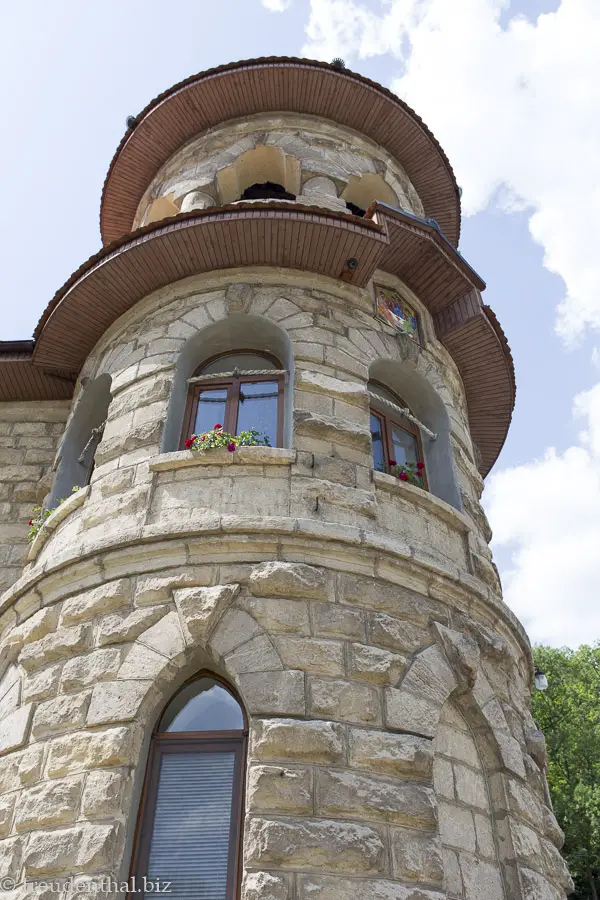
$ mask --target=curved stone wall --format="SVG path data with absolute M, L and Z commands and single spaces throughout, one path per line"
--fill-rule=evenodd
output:
M 363 208 L 376 199 L 420 216 L 424 215 L 422 204 L 403 167 L 380 147 L 357 133 L 336 124 L 315 118 L 281 114 L 277 117 L 262 115 L 220 125 L 185 145 L 162 167 L 149 186 L 139 204 L 133 228 L 182 212 L 238 201 L 244 189 L 254 183 L 269 181 L 281 184 L 301 202 L 344 211 L 348 200 Z

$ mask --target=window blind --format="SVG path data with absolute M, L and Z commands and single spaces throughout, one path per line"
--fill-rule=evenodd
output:
M 235 756 L 234 752 L 190 752 L 162 754 L 159 781 L 148 861 L 148 878 L 171 882 L 168 900 L 231 900 L 227 895 L 227 883 Z

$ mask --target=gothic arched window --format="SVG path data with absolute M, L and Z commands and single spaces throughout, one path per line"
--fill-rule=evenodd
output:
M 421 473 L 418 477 L 424 487 L 427 487 L 427 477 L 423 462 L 423 451 L 419 426 L 400 411 L 404 409 L 410 413 L 410 409 L 403 399 L 376 381 L 370 381 L 368 385 L 370 396 L 370 426 L 372 442 L 374 467 L 377 471 L 386 472 L 392 471 L 398 466 L 401 470 L 407 466 L 411 469 L 417 466 Z
M 285 378 L 279 362 L 269 355 L 248 350 L 221 355 L 203 364 L 196 372 L 191 381 L 181 440 L 181 447 L 185 446 L 186 439 L 212 429 L 215 424 L 220 424 L 226 432 L 235 435 L 245 430 L 255 429 L 268 437 L 271 446 L 281 446 L 283 441 L 284 384 Z
M 233 900 L 237 893 L 241 837 L 243 782 L 247 733 L 244 714 L 238 701 L 224 684 L 207 674 L 199 677 L 182 688 L 167 706 L 152 737 L 138 824 L 133 869 L 139 894 L 147 894 L 168 891 L 171 900 Z

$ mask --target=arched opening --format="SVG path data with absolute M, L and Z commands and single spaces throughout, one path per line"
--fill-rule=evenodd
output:
M 178 360 L 163 437 L 162 452 L 170 452 L 180 449 L 184 426 L 196 427 L 196 421 L 192 421 L 192 405 L 195 400 L 190 399 L 194 382 L 189 382 L 199 373 L 204 376 L 232 372 L 236 366 L 240 370 L 282 370 L 282 382 L 277 386 L 280 392 L 278 400 L 279 446 L 291 446 L 292 424 L 292 412 L 291 391 L 286 388 L 293 383 L 293 355 L 291 342 L 287 333 L 270 320 L 259 316 L 235 314 L 205 328 L 187 342 Z M 233 355 L 239 355 L 239 361 L 219 359 L 217 367 L 208 371 L 205 366 L 213 365 L 218 358 Z M 221 411 L 221 418 L 210 415 L 209 427 L 217 423 L 223 424 L 224 415 Z M 244 405 L 250 415 L 253 411 L 253 402 L 248 395 Z M 215 412 L 224 398 L 213 395 Z M 249 355 L 263 357 L 260 361 L 254 360 L 242 360 Z M 249 395 L 251 390 L 264 393 L 260 388 L 248 388 L 245 392 Z
M 282 185 L 268 181 L 269 182 L 255 183 L 244 190 L 240 199 L 245 200 L 283 199 L 292 201 L 296 199 L 295 195 L 287 191 Z
M 105 373 L 83 389 L 78 401 L 60 446 L 59 461 L 52 490 L 46 507 L 52 510 L 61 499 L 68 497 L 76 486 L 83 487 L 89 483 L 95 463 L 95 454 L 103 432 L 111 399 L 111 377 Z
M 142 893 L 168 892 L 174 900 L 232 900 L 237 894 L 239 876 L 243 813 L 243 780 L 245 767 L 247 726 L 243 708 L 231 689 L 209 673 L 204 673 L 181 688 L 165 709 L 152 736 L 136 836 L 132 869 Z
M 353 175 L 349 178 L 346 187 L 340 196 L 346 203 L 348 209 L 356 215 L 363 215 L 373 201 L 377 200 L 394 207 L 399 205 L 398 197 L 380 174 L 368 173 L 359 176 Z
M 300 163 L 296 158 L 284 153 L 283 148 L 267 145 L 260 145 L 239 155 L 234 163 L 217 171 L 216 179 L 220 198 L 223 205 L 242 199 L 260 199 L 256 196 L 244 197 L 245 190 L 268 185 L 276 185 L 289 195 L 286 199 L 295 199 L 300 189 Z M 270 194 L 262 199 L 270 199 L 272 195 Z
M 415 420 L 397 411 L 404 408 L 410 416 L 412 414 L 406 401 L 375 380 L 368 383 L 370 396 L 370 422 L 374 468 L 379 471 L 395 474 L 400 473 L 401 480 L 409 480 L 427 489 L 428 485 L 422 443 L 421 430 Z
M 417 422 L 413 422 L 405 417 L 398 418 L 397 410 L 390 410 L 405 430 L 408 425 L 416 425 L 422 460 L 425 465 L 427 486 L 430 492 L 461 510 L 460 498 L 455 473 L 450 438 L 450 422 L 447 410 L 441 398 L 429 382 L 418 372 L 415 364 L 409 361 L 389 360 L 377 360 L 370 368 L 370 384 L 371 398 L 377 408 L 387 400 L 380 388 L 386 389 L 402 401 Z M 371 390 L 373 381 L 380 386 L 378 394 Z

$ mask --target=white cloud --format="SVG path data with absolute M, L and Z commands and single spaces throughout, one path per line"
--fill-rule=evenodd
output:
M 553 449 L 548 450 L 544 459 L 502 471 L 490 477 L 484 497 L 487 510 L 494 527 L 494 546 L 504 548 L 511 553 L 511 568 L 503 573 L 505 599 L 523 622 L 533 640 L 556 645 L 574 645 L 592 642 L 600 637 L 600 564 L 600 384 L 576 396 L 573 413 L 586 422 L 578 444 L 559 454 Z
M 262 0 L 262 5 L 268 10 L 272 12 L 283 12 L 291 6 L 292 0 Z
M 311 11 L 306 30 L 308 41 L 302 52 L 328 60 L 337 55 L 350 59 L 390 53 L 397 57 L 400 74 L 391 87 L 413 107 L 432 128 L 448 154 L 463 190 L 463 210 L 471 215 L 493 202 L 505 209 L 528 209 L 531 235 L 544 249 L 544 266 L 563 278 L 567 290 L 557 312 L 557 332 L 569 343 L 576 341 L 587 327 L 600 330 L 600 257 L 597 246 L 600 199 L 600 119 L 595 113 L 600 104 L 600 5 L 597 0 L 562 0 L 558 9 L 531 22 L 515 16 L 503 27 L 499 20 L 510 4 L 504 0 L 380 0 L 377 4 L 348 0 L 311 0 Z

